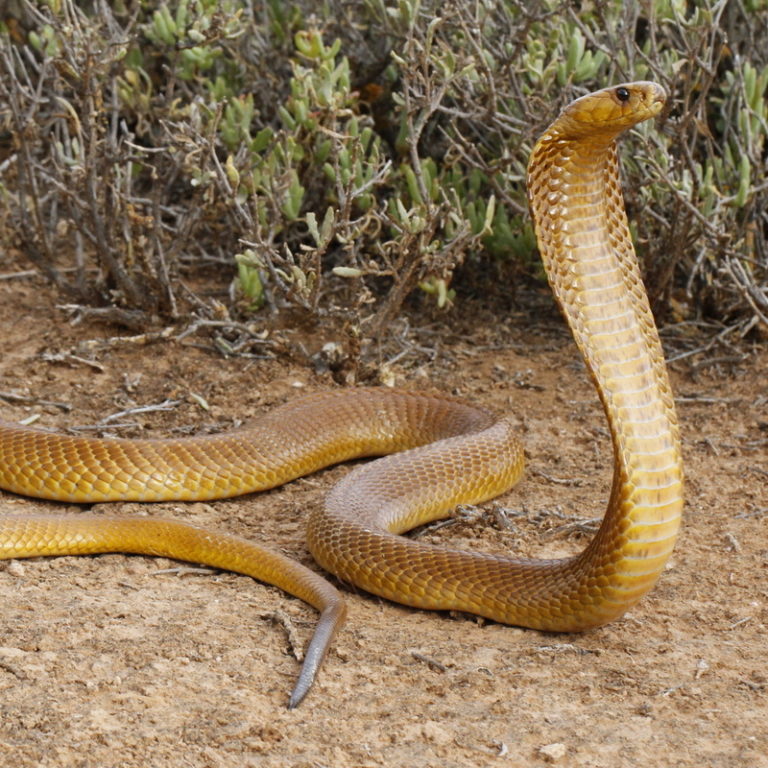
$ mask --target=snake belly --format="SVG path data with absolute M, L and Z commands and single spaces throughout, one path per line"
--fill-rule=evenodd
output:
M 357 468 L 332 489 L 324 505 L 308 515 L 307 542 L 314 559 L 329 572 L 368 591 L 413 607 L 468 611 L 505 623 L 545 630 L 576 631 L 600 625 L 623 614 L 655 584 L 673 548 L 681 518 L 683 478 L 678 425 L 663 354 L 638 267 L 620 189 L 616 139 L 623 131 L 661 112 L 666 94 L 656 83 L 636 82 L 592 93 L 568 105 L 534 146 L 528 169 L 528 197 L 539 248 L 550 283 L 602 401 L 614 445 L 613 484 L 603 522 L 586 550 L 571 558 L 541 561 L 460 551 L 409 540 L 399 534 L 445 515 L 457 503 L 478 503 L 508 490 L 521 475 L 523 456 L 509 420 L 451 398 L 395 390 L 363 388 L 312 395 L 280 407 L 245 430 L 221 435 L 169 440 L 116 440 L 68 436 L 4 423 L 0 424 L 0 487 L 22 495 L 78 502 L 222 498 L 270 488 L 328 465 L 356 457 L 392 454 Z M 276 585 L 316 606 L 322 613 L 289 704 L 294 707 L 306 695 L 346 611 L 339 592 L 316 572 L 252 542 L 173 521 L 81 515 L 5 515 L 0 518 L 0 558 L 120 551 L 163 555 L 237 571 Z

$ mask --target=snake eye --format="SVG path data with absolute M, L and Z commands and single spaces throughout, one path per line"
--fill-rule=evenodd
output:
M 621 102 L 625 102 L 629 100 L 630 96 L 630 92 L 627 88 L 623 87 L 618 87 L 615 92 L 617 97 Z

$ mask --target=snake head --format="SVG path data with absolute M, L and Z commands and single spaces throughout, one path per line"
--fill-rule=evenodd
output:
M 558 139 L 583 139 L 588 138 L 612 140 L 619 134 L 635 125 L 660 113 L 666 101 L 667 96 L 665 90 L 658 84 L 648 81 L 639 81 L 610 87 L 591 93 L 576 100 L 564 108 L 548 132 Z

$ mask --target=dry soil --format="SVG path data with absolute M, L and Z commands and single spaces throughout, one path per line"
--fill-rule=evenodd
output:
M 226 572 L 167 572 L 173 561 L 120 555 L 39 559 L 0 564 L 0 765 L 93 768 L 374 767 L 534 766 L 767 768 L 768 745 L 768 541 L 765 530 L 768 513 L 768 352 L 746 347 L 744 359 L 727 367 L 699 355 L 671 366 L 683 431 L 687 478 L 686 523 L 660 584 L 630 614 L 604 628 L 579 635 L 552 635 L 451 615 L 411 610 L 347 588 L 351 612 L 314 689 L 299 710 L 287 711 L 285 702 L 298 668 L 286 627 L 304 644 L 316 619 L 313 610 L 278 590 Z M 528 474 L 516 490 L 426 537 L 466 548 L 540 556 L 560 556 L 583 548 L 606 501 L 611 473 L 611 449 L 598 401 L 567 334 L 556 319 L 535 325 L 521 315 L 502 320 L 481 309 L 464 318 L 459 309 L 440 326 L 435 358 L 406 356 L 388 368 L 387 380 L 401 386 L 446 391 L 518 416 L 528 455 Z M 226 429 L 299 394 L 338 385 L 299 360 L 226 360 L 196 346 L 194 337 L 146 345 L 97 343 L 121 332 L 112 326 L 69 325 L 47 288 L 35 278 L 0 281 L 0 389 L 3 419 L 38 417 L 45 427 L 91 426 L 118 410 L 179 400 L 171 410 L 133 414 L 111 422 L 110 432 L 124 436 L 173 434 Z M 304 516 L 348 469 L 338 466 L 273 492 L 214 503 L 97 505 L 96 511 L 169 516 L 262 540 L 310 564 L 303 538 Z M 43 509 L 78 515 L 75 505 L 45 503 L 0 492 L 0 509 L 17 515 Z

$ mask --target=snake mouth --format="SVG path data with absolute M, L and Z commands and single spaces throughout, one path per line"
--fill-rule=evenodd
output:
M 650 118 L 657 117 L 661 113 L 665 105 L 665 101 L 662 97 L 651 102 L 648 108 L 648 113 L 647 117 Z
M 665 106 L 667 99 L 667 94 L 665 89 L 657 83 L 647 81 L 618 86 L 614 90 L 614 95 L 621 91 L 628 95 L 624 99 L 618 98 L 624 102 L 629 102 L 633 95 L 635 99 L 635 114 L 633 122 L 639 122 L 659 115 Z M 627 115 L 622 115 L 623 119 Z
M 663 109 L 667 100 L 667 95 L 664 89 L 660 86 L 656 85 L 655 92 L 649 106 L 652 115 L 657 116 Z

